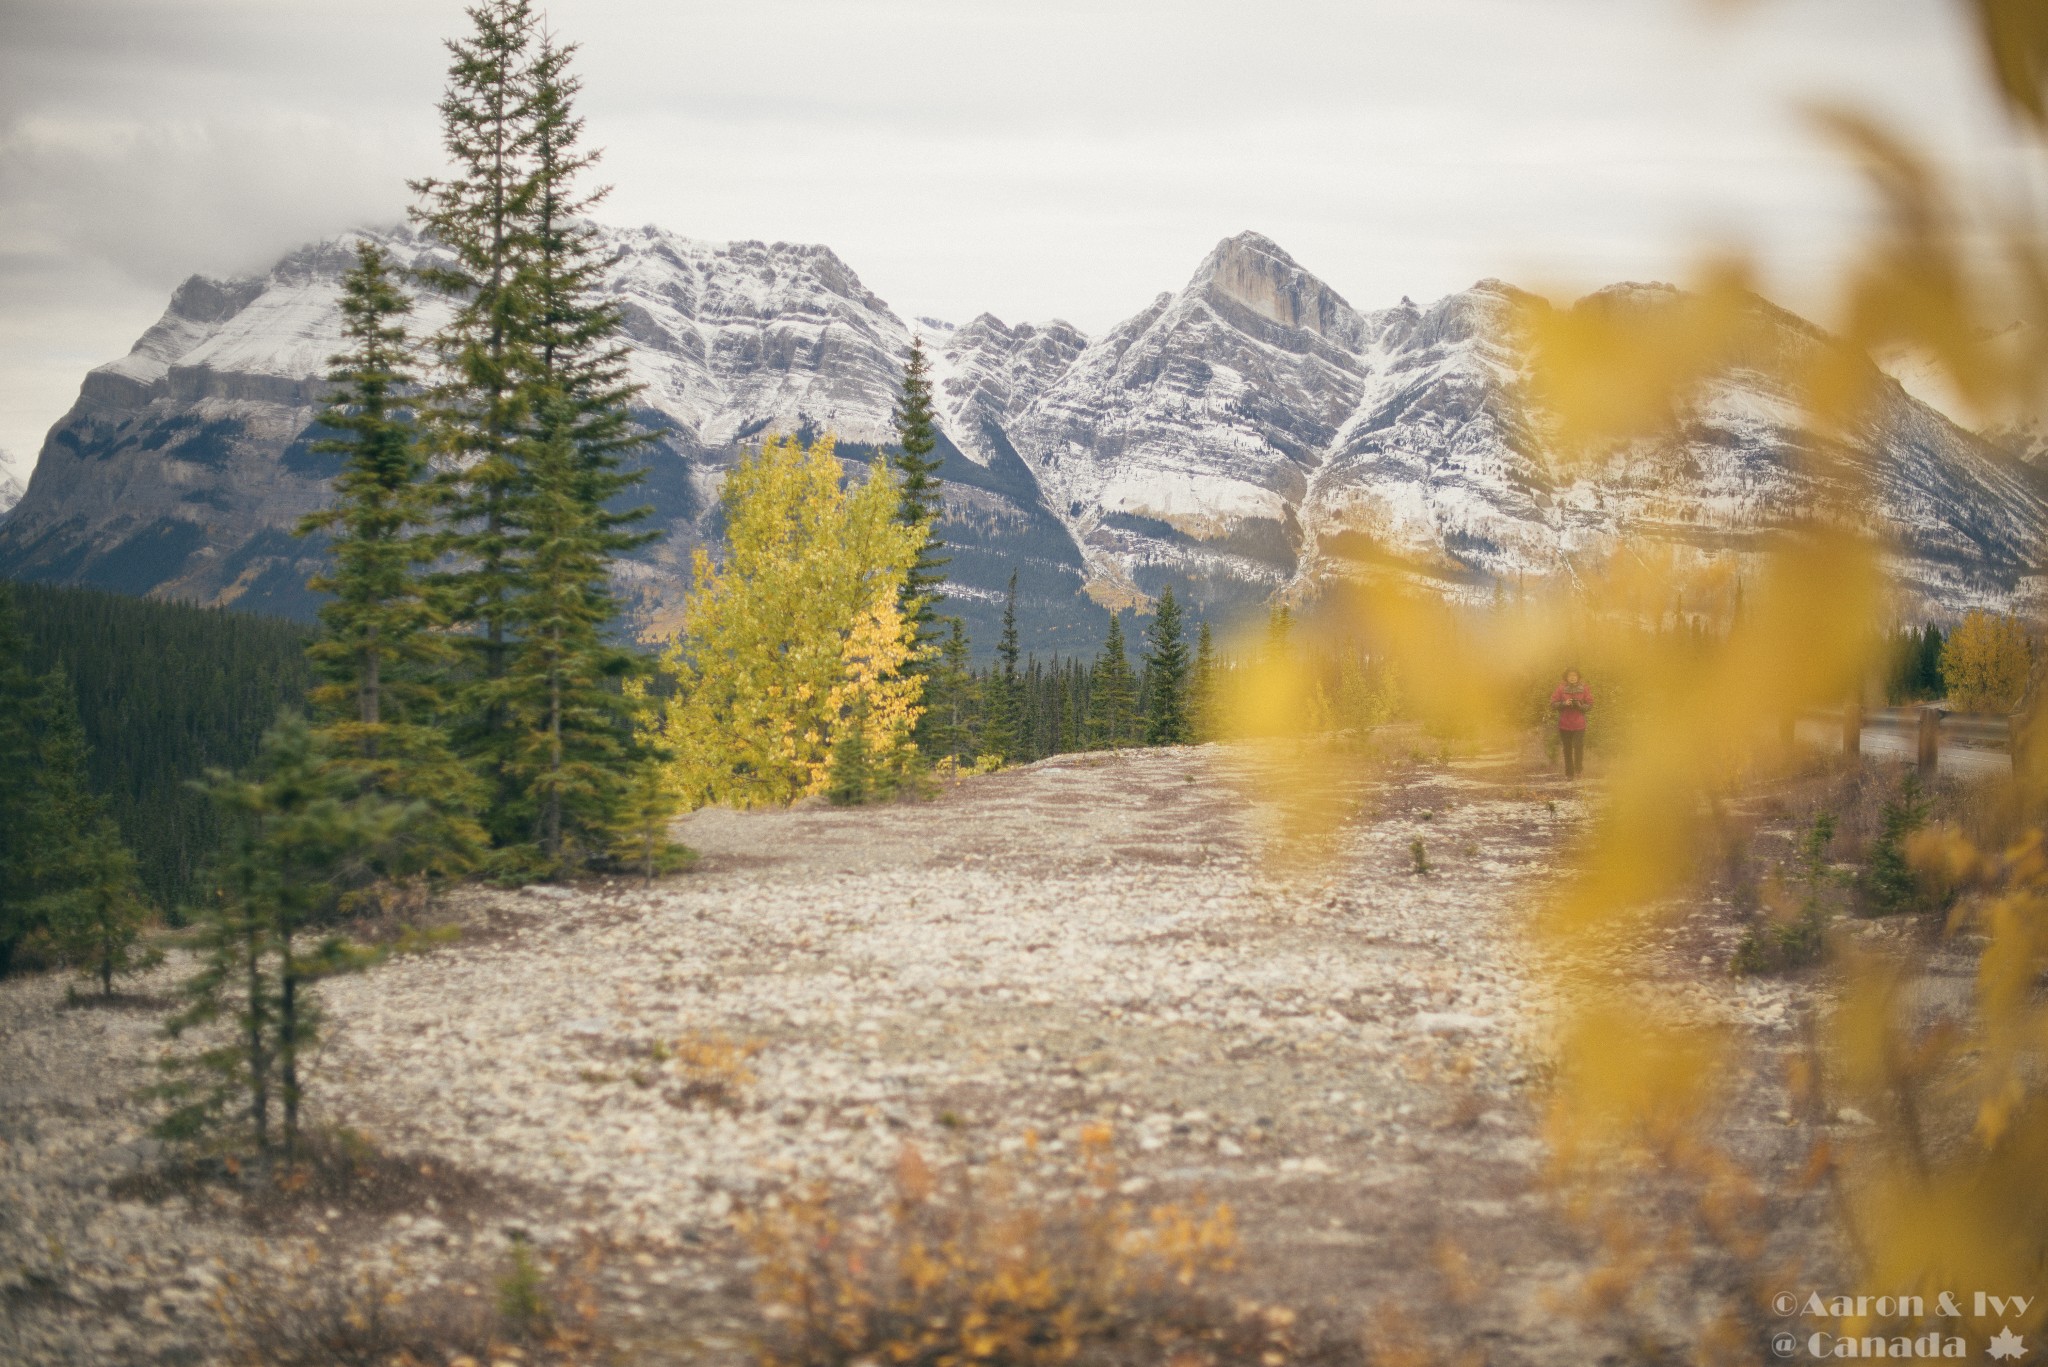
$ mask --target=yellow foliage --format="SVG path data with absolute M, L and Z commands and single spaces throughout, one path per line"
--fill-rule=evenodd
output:
M 2019 705 L 2027 686 L 2031 664 L 2029 644 L 2021 624 L 2013 618 L 1973 611 L 1953 630 L 1942 648 L 1941 669 L 1950 702 L 1964 712 L 2008 712 Z
M 1164 1205 L 1142 1214 L 1118 1195 L 1107 1127 L 1092 1127 L 1082 1138 L 1080 1161 L 1059 1182 L 1072 1190 L 1056 1197 L 1034 1192 L 1021 1175 L 999 1168 L 978 1175 L 962 1170 L 945 1182 L 912 1146 L 898 1156 L 893 1197 L 879 1214 L 865 1215 L 814 1186 L 742 1218 L 741 1226 L 761 1261 L 755 1280 L 765 1319 L 775 1327 L 761 1354 L 768 1367 L 816 1367 L 857 1362 L 953 1367 L 976 1363 L 1023 1367 L 1061 1367 L 1139 1333 L 1157 1346 L 1160 1361 L 1176 1361 L 1176 1345 L 1202 1363 L 1221 1356 L 1216 1347 L 1246 1340 L 1267 1363 L 1284 1364 L 1293 1314 L 1270 1310 L 1253 1317 L 1220 1315 L 1212 1283 L 1234 1265 L 1238 1241 L 1230 1207 Z
M 722 1034 L 695 1034 L 683 1036 L 655 1052 L 680 1085 L 667 1094 L 672 1103 L 685 1107 L 698 1103 L 728 1107 L 737 1105 L 756 1080 L 747 1061 L 761 1050 L 758 1044 L 737 1042 Z
M 878 764 L 908 757 L 904 739 L 919 713 L 921 679 L 900 673 L 910 657 L 912 634 L 895 607 L 900 588 L 921 544 L 923 529 L 898 522 L 896 480 L 879 461 L 865 482 L 846 483 L 829 435 L 806 447 L 789 437 L 772 438 L 730 473 L 723 492 L 729 548 L 721 564 L 700 548 L 695 557 L 695 583 L 684 608 L 684 628 L 660 662 L 677 687 L 665 717 L 664 739 L 676 756 L 669 771 L 676 792 L 689 807 L 722 802 L 744 807 L 782 803 L 822 790 L 834 742 L 848 718 L 862 711 Z
M 1734 1071 L 1731 1040 L 1676 1008 L 1642 973 L 1701 867 L 1703 813 L 1783 761 L 1781 737 L 1796 711 L 1860 696 L 1882 610 L 1878 508 L 1869 485 L 1876 405 L 1892 388 L 1870 356 L 1910 351 L 1934 364 L 1980 418 L 2031 416 L 2048 383 L 2048 235 L 2021 219 L 1968 224 L 1941 176 L 1903 140 L 1866 118 L 1835 109 L 1815 121 L 1862 166 L 1882 211 L 1881 229 L 1845 266 L 1828 335 L 1784 340 L 1739 262 L 1713 262 L 1688 294 L 1617 294 L 1560 309 L 1537 300 L 1521 314 L 1539 430 L 1553 464 L 1589 464 L 1680 447 L 1689 410 L 1717 383 L 1736 374 L 1793 404 L 1810 436 L 1792 458 L 1813 514 L 1746 558 L 1739 574 L 1653 548 L 1627 548 L 1605 564 L 1574 564 L 1570 589 L 1485 616 L 1454 611 L 1426 591 L 1428 566 L 1389 567 L 1346 609 L 1351 629 L 1394 660 L 1415 710 L 1481 738 L 1511 736 L 1528 681 L 1580 663 L 1597 698 L 1626 695 L 1625 711 L 1596 711 L 1604 783 L 1581 851 L 1535 908 L 1531 949 L 1559 1011 L 1549 1132 L 1565 1207 L 1595 1233 L 1602 1260 L 1577 1301 L 1588 1314 L 1624 1314 L 1654 1279 L 1700 1285 L 1686 1265 L 1710 1247 L 1742 1269 L 1727 1285 L 1761 1284 L 1763 1195 L 1713 1138 L 1722 1079 Z M 1898 1293 L 2042 1283 L 2048 1195 L 2048 849 L 2040 829 L 2001 854 L 1941 828 L 1916 837 L 1910 854 L 1933 885 L 1959 896 L 1949 932 L 1982 937 L 1973 1013 L 1929 1025 L 1911 954 L 1839 954 L 1841 997 L 1805 1088 L 1876 1122 L 1816 1152 L 1807 1179 L 1833 1181 L 1858 1285 Z M 1975 0 L 1997 86 L 2037 140 L 2047 137 L 2048 20 L 2034 0 Z M 2025 689 L 2028 656 L 2018 623 L 1975 614 L 1943 665 L 1963 706 L 2013 707 Z M 1236 707 L 1242 734 L 1289 737 L 1313 708 L 1305 681 L 1282 664 L 1248 672 Z M 1734 1327 L 1758 1308 L 1738 1288 L 1723 1305 L 1702 1305 L 1688 1339 L 1702 1354 L 1739 1357 Z M 1677 605 L 1710 621 L 1709 642 L 1680 649 L 1653 631 Z M 2037 814 L 2048 797 L 2048 747 L 2039 747 L 2019 774 Z M 1663 1206 L 1642 1200 L 1645 1185 L 1678 1177 L 1694 1199 Z M 2011 1327 L 2027 1333 L 2048 1319 L 2038 1297 Z M 1291 774 L 1279 769 L 1272 796 L 1283 801 Z
M 882 771 L 899 771 L 910 756 L 910 734 L 921 713 L 923 675 L 905 671 L 916 651 L 914 626 L 901 614 L 894 588 L 875 595 L 856 617 L 841 646 L 842 676 L 827 695 L 824 715 L 832 725 L 825 737 L 828 748 L 825 758 L 814 765 L 807 793 L 823 792 L 830 776 L 830 746 L 837 743 L 843 727 L 862 726 L 870 763 Z

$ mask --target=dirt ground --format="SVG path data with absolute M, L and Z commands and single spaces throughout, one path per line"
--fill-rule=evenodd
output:
M 408 1174 L 387 1201 L 362 1207 L 311 1197 L 254 1225 L 217 1192 L 161 1180 L 170 1156 L 145 1137 L 158 1017 L 147 1010 L 67 1010 L 56 978 L 0 983 L 0 1354 L 35 1362 L 199 1362 L 220 1350 L 220 1279 L 303 1266 L 309 1250 L 473 1296 L 512 1232 L 543 1250 L 606 1249 L 591 1286 L 615 1318 L 626 1361 L 721 1361 L 744 1354 L 753 1312 L 732 1213 L 795 1181 L 879 1190 L 906 1143 L 944 1164 L 1017 1156 L 1028 1131 L 1054 1166 L 1089 1122 L 1112 1124 L 1126 1192 L 1138 1200 L 1228 1201 L 1243 1233 L 1241 1292 L 1360 1329 L 1392 1307 L 1436 1339 L 1502 1365 L 1622 1361 L 1623 1331 L 1563 1312 L 1590 1254 L 1542 1184 L 1543 1002 L 1534 994 L 1520 918 L 1586 818 L 1585 795 L 1525 756 L 1406 757 L 1352 773 L 1321 797 L 1344 815 L 1310 862 L 1281 842 L 1249 754 L 1216 746 L 1062 758 L 952 786 L 932 800 L 867 808 L 695 813 L 678 831 L 703 857 L 691 872 L 658 881 L 462 894 L 449 909 L 467 928 L 460 942 L 323 986 L 329 1034 L 312 1091 L 315 1123 L 357 1130 Z M 1807 1139 L 1785 1108 L 1780 1063 L 1800 1046 L 1801 983 L 1728 977 L 1735 921 L 1706 900 L 1660 953 L 1660 989 L 1739 1029 L 1753 1053 L 1735 1140 L 1757 1170 L 1797 1162 Z M 179 973 L 171 964 L 138 990 L 166 994 Z M 701 1064 L 730 1044 L 731 1066 Z

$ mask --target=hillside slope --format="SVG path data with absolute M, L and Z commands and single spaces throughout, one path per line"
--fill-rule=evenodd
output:
M 1679 438 L 1567 469 L 1547 455 L 1545 418 L 1527 399 L 1528 354 L 1514 317 L 1538 301 L 1491 279 L 1431 304 L 1360 311 L 1266 238 L 1247 232 L 1219 243 L 1188 280 L 1096 339 L 1063 322 L 1012 325 L 985 313 L 961 327 L 920 319 L 936 365 L 953 604 L 985 652 L 1011 570 L 1018 570 L 1028 650 L 1093 650 L 1107 605 L 1144 604 L 1170 583 L 1208 617 L 1250 614 L 1278 594 L 1298 601 L 1394 562 L 1450 594 L 1480 598 L 1499 585 L 1567 581 L 1650 544 L 1702 559 L 1751 555 L 1814 512 L 1823 493 L 1801 467 L 1798 418 L 1770 363 L 1825 342 L 1813 326 L 1758 299 L 1759 356 L 1710 391 Z M 435 248 L 405 229 L 347 234 L 291 254 L 260 279 L 189 279 L 131 353 L 88 374 L 74 409 L 52 430 L 25 496 L 0 527 L 0 574 L 307 616 L 318 543 L 294 540 L 289 529 L 324 498 L 334 458 L 311 450 L 327 359 L 340 346 L 339 283 L 357 240 L 376 239 L 408 266 L 430 259 Z M 657 434 L 642 491 L 664 536 L 619 573 L 643 629 L 673 626 L 693 547 L 716 542 L 718 489 L 739 453 L 767 432 L 836 433 L 851 464 L 889 440 L 896 385 L 913 330 L 825 246 L 699 242 L 651 227 L 602 230 L 646 427 Z M 2042 474 L 1892 384 L 1853 461 L 1867 483 L 1867 527 L 1888 545 L 1901 614 L 1943 616 L 2030 599 L 2048 516 Z M 1622 285 L 1586 297 L 1575 309 L 1668 309 L 1683 299 L 1667 286 Z M 447 317 L 446 301 L 423 297 L 415 322 L 423 333 Z

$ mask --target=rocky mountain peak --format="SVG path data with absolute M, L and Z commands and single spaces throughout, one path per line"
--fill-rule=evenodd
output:
M 260 279 L 221 280 L 202 275 L 192 275 L 177 288 L 170 301 L 169 312 L 180 318 L 197 323 L 217 323 L 232 317 L 244 308 L 262 292 L 264 282 Z
M 1338 293 L 1307 271 L 1273 241 L 1255 232 L 1246 231 L 1219 243 L 1198 268 L 1186 292 L 1227 307 L 1234 306 L 1282 328 L 1305 329 L 1333 341 L 1348 343 L 1356 339 L 1359 315 Z
M 1786 354 L 1826 338 L 1814 325 L 1758 298 L 1757 359 L 1712 388 L 1682 439 L 1596 468 L 1553 469 L 1523 383 L 1529 358 L 1516 311 L 1541 302 L 1495 278 L 1422 305 L 1408 299 L 1364 315 L 1271 240 L 1248 231 L 1217 243 L 1181 290 L 1165 293 L 1094 340 L 1063 321 L 1009 324 L 986 312 L 955 328 L 925 316 L 907 324 L 829 248 L 807 244 L 703 241 L 651 227 L 598 229 L 651 444 L 643 492 L 665 537 L 621 573 L 644 623 L 670 622 L 694 546 L 719 535 L 718 489 L 737 455 L 769 433 L 836 432 L 849 452 L 894 440 L 892 413 L 913 328 L 926 335 L 942 432 L 951 600 L 980 644 L 992 640 L 1011 572 L 1019 569 L 1027 639 L 1043 650 L 1093 649 L 1104 604 L 1142 605 L 1169 584 L 1198 613 L 1224 620 L 1281 594 L 1307 598 L 1332 581 L 1378 573 L 1397 557 L 1454 596 L 1485 596 L 1496 583 L 1571 576 L 1646 539 L 1701 558 L 1751 558 L 1808 511 L 1816 495 L 1799 459 L 1798 415 L 1769 381 Z M 347 233 L 289 254 L 259 278 L 188 280 L 132 351 L 86 376 L 78 405 L 52 431 L 22 502 L 0 527 L 0 573 L 310 615 L 304 584 L 320 553 L 290 530 L 326 497 L 334 466 L 310 434 L 340 340 L 339 285 L 360 240 L 382 241 L 408 267 L 437 249 L 402 226 Z M 1898 391 L 1871 430 L 1872 529 L 1887 540 L 1903 613 L 2018 606 L 2042 587 L 2036 549 L 2048 535 L 2048 480 Z M 1592 294 L 1573 308 L 1680 309 L 1689 295 L 1660 283 L 1625 283 Z M 425 335 L 447 318 L 451 301 L 423 293 L 412 325 Z

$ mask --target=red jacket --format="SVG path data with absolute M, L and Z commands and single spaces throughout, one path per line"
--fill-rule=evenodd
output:
M 1551 694 L 1551 705 L 1557 713 L 1559 730 L 1572 732 L 1585 731 L 1587 724 L 1587 711 L 1592 705 L 1591 691 L 1582 684 L 1575 689 L 1561 684 Z

